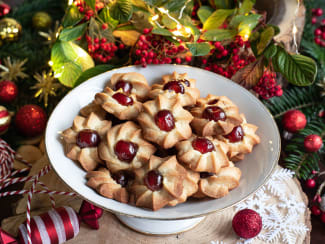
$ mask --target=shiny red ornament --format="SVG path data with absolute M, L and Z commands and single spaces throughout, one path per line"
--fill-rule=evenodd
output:
M 83 201 L 81 207 L 79 211 L 79 216 L 80 220 L 81 220 L 88 225 L 93 229 L 99 229 L 99 225 L 98 220 L 102 215 L 103 214 L 103 210 L 101 208 L 97 207 L 90 203 L 86 201 Z
M 322 139 L 319 135 L 311 134 L 313 135 L 308 135 L 304 140 L 304 146 L 306 150 L 306 151 L 311 152 L 316 152 L 322 147 L 323 143 Z
M 24 106 L 19 109 L 16 115 L 15 122 L 15 124 L 18 130 L 24 135 L 30 137 L 39 135 L 43 133 L 45 129 L 46 125 L 47 117 L 45 111 L 40 107 L 36 105 L 30 104 Z
M 306 186 L 309 188 L 314 188 L 316 185 L 316 181 L 313 179 L 308 179 L 306 182 Z
M 3 106 L 0 106 L 0 135 L 4 134 L 7 130 L 9 128 L 11 120 L 11 116 L 7 109 Z
M 305 127 L 307 123 L 306 117 L 301 111 L 297 110 L 290 110 L 284 114 L 282 121 L 282 126 L 283 124 L 284 129 L 290 132 L 297 132 L 297 131 L 302 129 L 305 128 Z
M 0 230 L 0 244 L 18 244 L 17 240 L 14 238 L 9 234 L 1 229 Z
M 0 3 L 0 17 L 4 16 L 8 14 L 10 12 L 11 8 L 8 4 L 4 3 Z
M 237 212 L 232 221 L 232 226 L 234 230 L 239 237 L 247 239 L 252 238 L 258 235 L 260 232 L 262 228 L 262 220 L 260 216 L 256 211 L 249 209 L 245 209 L 238 212 Z
M 0 83 L 0 101 L 5 103 L 9 103 L 16 99 L 16 98 L 18 94 L 18 89 L 15 83 L 11 81 L 3 81 L 1 82 Z

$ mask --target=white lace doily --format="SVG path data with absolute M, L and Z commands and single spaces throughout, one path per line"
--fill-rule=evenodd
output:
M 260 215 L 262 219 L 263 225 L 262 231 L 255 238 L 249 239 L 242 239 L 238 238 L 237 244 L 245 244 L 254 243 L 259 240 L 268 243 L 280 243 L 297 244 L 297 238 L 305 236 L 309 228 L 300 220 L 305 214 L 305 212 L 307 207 L 305 203 L 300 200 L 298 200 L 294 192 L 289 194 L 285 182 L 292 179 L 294 173 L 288 169 L 278 168 L 270 179 L 259 191 L 249 198 L 234 207 L 236 212 L 240 210 L 248 208 L 257 211 Z M 215 241 L 217 240 L 211 242 L 211 244 L 227 244 L 225 241 Z

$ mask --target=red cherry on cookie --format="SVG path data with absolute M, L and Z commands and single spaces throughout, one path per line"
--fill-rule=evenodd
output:
M 135 156 L 137 152 L 138 148 L 138 145 L 134 143 L 122 140 L 121 140 L 117 142 L 114 149 L 117 156 L 119 160 L 127 162 L 131 162 Z
M 152 191 L 157 191 L 161 189 L 163 185 L 163 176 L 156 170 L 152 170 L 148 172 L 144 179 L 144 181 L 147 187 Z
M 192 143 L 192 147 L 196 150 L 202 153 L 203 154 L 210 152 L 214 150 L 214 146 L 213 143 L 209 140 L 205 138 L 196 138 Z
M 118 100 L 118 103 L 124 106 L 128 106 L 133 104 L 133 99 L 122 93 L 116 93 L 112 96 L 117 102 Z
M 174 92 L 184 94 L 185 89 L 183 85 L 182 86 L 181 82 L 177 81 L 172 81 L 170 82 L 169 82 L 164 85 L 163 90 L 176 91 Z
M 217 120 L 225 121 L 227 116 L 226 115 L 223 109 L 219 107 L 215 106 L 209 106 L 211 107 L 207 107 L 203 112 L 202 117 L 206 119 L 210 120 L 219 121 Z
M 200 178 L 207 178 L 214 175 L 214 173 L 206 172 L 200 172 Z
M 133 87 L 132 84 L 126 81 L 122 80 L 118 81 L 115 85 L 115 91 L 120 90 L 118 89 L 122 89 L 126 94 L 130 94 Z
M 244 136 L 244 132 L 242 126 L 240 125 L 235 127 L 234 128 L 229 134 L 225 136 L 229 141 L 233 143 L 238 142 L 242 140 Z
M 97 131 L 92 130 L 88 129 L 84 129 L 78 133 L 76 143 L 80 148 L 93 147 L 97 147 L 100 142 L 100 137 Z
M 126 187 L 129 181 L 130 180 L 131 180 L 135 177 L 131 174 L 133 173 L 128 171 L 123 170 L 121 171 L 119 171 L 113 174 L 112 177 L 115 181 L 123 187 Z
M 170 111 L 168 110 L 160 110 L 155 116 L 155 122 L 156 124 L 161 130 L 169 132 L 170 131 L 175 128 L 175 121 L 174 117 Z

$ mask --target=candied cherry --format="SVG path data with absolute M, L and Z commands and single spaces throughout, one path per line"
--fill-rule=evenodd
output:
M 127 141 L 121 140 L 117 142 L 114 149 L 117 156 L 119 160 L 123 161 L 128 162 L 128 163 L 132 161 L 136 154 L 138 149 L 138 145 L 134 143 Z
M 128 82 L 123 80 L 119 80 L 115 85 L 115 91 L 120 90 L 118 89 L 122 89 L 126 94 L 130 94 L 133 87 L 131 83 Z
M 235 127 L 234 128 L 230 133 L 225 136 L 229 141 L 233 143 L 238 142 L 242 140 L 244 136 L 244 132 L 242 126 L 240 125 Z
M 100 137 L 97 131 L 89 129 L 84 129 L 78 133 L 76 143 L 80 148 L 93 147 L 97 147 L 100 142 Z
M 157 191 L 161 189 L 163 185 L 163 176 L 156 170 L 152 170 L 148 172 L 144 179 L 144 181 L 147 187 L 152 191 Z
M 176 91 L 174 92 L 178 93 L 184 94 L 185 89 L 181 82 L 177 81 L 172 81 L 167 83 L 166 83 L 163 88 L 163 90 Z
M 175 121 L 174 117 L 170 111 L 168 110 L 162 110 L 158 112 L 155 117 L 155 122 L 156 124 L 161 130 L 169 132 L 170 131 L 175 128 Z
M 200 178 L 207 178 L 214 175 L 214 173 L 206 172 L 200 172 Z
M 192 143 L 192 147 L 196 150 L 202 153 L 203 154 L 210 152 L 212 152 L 214 150 L 214 146 L 212 142 L 209 140 L 205 138 L 195 138 Z
M 133 173 L 125 170 L 121 170 L 123 171 L 119 171 L 113 174 L 112 177 L 115 181 L 123 187 L 126 187 L 129 181 L 134 179 L 134 175 L 132 174 Z
M 202 117 L 206 119 L 210 120 L 219 121 L 217 120 L 225 121 L 226 119 L 226 115 L 223 109 L 217 106 L 210 106 L 206 108 L 205 109 L 203 112 Z
M 117 102 L 118 100 L 118 103 L 124 106 L 128 106 L 133 104 L 133 99 L 130 97 L 122 93 L 116 93 L 112 96 Z

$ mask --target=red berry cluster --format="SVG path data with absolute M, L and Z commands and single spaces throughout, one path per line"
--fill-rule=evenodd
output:
M 88 20 L 94 15 L 94 10 L 89 6 L 88 6 L 84 0 L 75 0 L 74 3 L 74 4 L 78 9 L 81 13 L 85 14 L 85 19 Z M 104 8 L 104 3 L 99 0 L 96 0 L 95 9 L 97 11 L 98 11 L 103 8 Z
M 325 212 L 320 209 L 319 206 L 315 205 L 314 204 L 311 208 L 311 210 L 312 214 L 316 216 L 320 216 L 322 222 L 325 223 Z
M 244 67 L 250 63 L 255 61 L 255 57 L 249 54 L 250 43 L 247 41 L 246 43 L 239 35 L 234 41 L 227 46 L 223 46 L 220 42 L 210 42 L 214 47 L 211 51 L 211 55 L 207 58 L 202 58 L 202 64 L 205 65 L 205 69 L 217 73 L 226 77 L 230 78 L 240 69 Z M 225 60 L 228 56 L 229 58 L 228 62 L 225 62 Z
M 283 91 L 280 85 L 277 85 L 276 80 L 275 81 L 276 76 L 275 72 L 269 71 L 271 70 L 266 69 L 263 74 L 256 86 L 253 87 L 253 90 L 257 93 L 264 99 L 268 99 L 275 96 L 282 96 L 283 92 Z
M 117 45 L 116 44 L 112 42 L 108 42 L 106 38 L 102 38 L 100 39 L 96 37 L 92 39 L 89 35 L 86 35 L 86 40 L 88 44 L 88 51 L 91 57 L 100 62 L 105 63 L 109 62 L 112 58 L 116 56 L 116 52 L 119 50 L 123 50 L 126 46 L 122 43 L 121 43 Z
M 134 54 L 136 59 L 135 64 L 140 64 L 145 67 L 149 64 L 167 64 L 174 63 L 181 64 L 183 61 L 190 62 L 192 57 L 188 56 L 184 58 L 178 57 L 182 54 L 186 54 L 186 48 L 182 45 L 176 46 L 175 44 L 159 35 L 152 34 L 150 29 L 144 29 L 142 34 L 137 42 Z
M 319 24 L 319 26 L 315 29 L 314 33 L 315 37 L 314 38 L 314 42 L 318 45 L 322 47 L 325 47 L 325 19 L 323 19 L 319 22 L 317 17 L 319 17 L 323 15 L 323 10 L 320 8 L 316 8 L 318 9 L 313 9 L 312 12 L 313 17 L 312 18 L 312 24 Z

